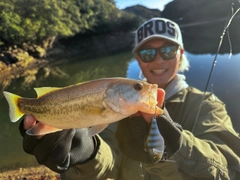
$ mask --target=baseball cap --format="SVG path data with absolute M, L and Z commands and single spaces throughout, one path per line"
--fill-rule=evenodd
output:
M 141 25 L 137 30 L 135 34 L 135 46 L 133 50 L 131 51 L 134 53 L 136 53 L 139 48 L 142 45 L 146 42 L 157 37 L 157 38 L 161 38 L 166 39 L 170 41 L 174 42 L 179 45 L 183 48 L 182 35 L 179 27 L 178 24 L 168 19 L 164 18 L 153 18 L 149 20 Z

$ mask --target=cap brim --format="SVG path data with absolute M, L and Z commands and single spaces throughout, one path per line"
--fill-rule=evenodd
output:
M 145 43 L 153 39 L 157 38 L 161 39 L 165 39 L 175 43 L 181 46 L 182 48 L 183 46 L 183 45 L 179 43 L 180 42 L 174 40 L 171 38 L 166 37 L 166 36 L 157 35 L 153 35 L 149 37 L 147 38 L 146 38 L 136 46 L 134 48 L 132 51 L 133 54 L 137 52 L 140 47 Z

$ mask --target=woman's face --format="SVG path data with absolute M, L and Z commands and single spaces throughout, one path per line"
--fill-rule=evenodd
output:
M 176 56 L 175 58 L 168 60 L 164 60 L 160 55 L 158 50 L 155 59 L 151 62 L 143 62 L 138 54 L 137 56 L 136 54 L 136 58 L 139 64 L 143 74 L 149 83 L 154 84 L 158 84 L 158 87 L 164 89 L 168 84 L 171 80 L 173 80 L 177 73 L 181 62 L 182 52 L 183 54 L 184 50 L 179 48 L 177 51 Z M 163 39 L 157 38 L 149 41 L 142 45 L 140 49 L 138 50 L 153 48 L 160 48 L 166 45 L 172 45 L 174 44 L 169 41 Z

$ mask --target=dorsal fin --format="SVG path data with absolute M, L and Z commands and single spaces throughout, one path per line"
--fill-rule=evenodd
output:
M 61 89 L 62 88 L 52 87 L 42 87 L 38 88 L 34 88 L 34 89 L 36 92 L 38 97 L 42 96 L 50 92 Z

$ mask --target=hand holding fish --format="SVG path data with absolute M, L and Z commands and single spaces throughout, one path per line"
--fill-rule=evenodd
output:
M 122 78 L 106 78 L 92 81 L 71 86 L 64 88 L 39 88 L 35 89 L 38 95 L 38 98 L 23 98 L 8 92 L 3 92 L 9 104 L 11 122 L 15 122 L 25 114 L 27 115 L 20 125 L 20 131 L 23 138 L 23 149 L 28 153 L 34 155 L 40 164 L 43 164 L 53 170 L 60 173 L 65 171 L 76 163 L 83 163 L 95 156 L 98 149 L 98 142 L 97 138 L 94 134 L 105 128 L 107 124 L 120 120 L 133 114 L 139 111 L 155 114 L 153 113 L 161 114 L 163 109 L 156 107 L 157 101 L 157 85 L 152 85 L 143 81 L 139 81 Z M 91 132 L 88 130 L 99 126 L 100 124 L 101 128 Z M 35 137 L 41 137 L 41 139 Z
M 158 98 L 157 96 L 158 103 L 158 107 L 163 108 L 163 113 L 159 115 L 160 114 L 151 114 L 147 113 L 139 112 L 127 119 L 119 122 L 118 131 L 117 129 L 116 138 L 118 139 L 120 148 L 122 152 L 129 157 L 137 161 L 149 164 L 159 162 L 154 160 L 156 158 L 154 153 L 150 153 L 148 145 L 146 146 L 147 141 L 146 140 L 146 136 L 148 139 L 149 133 L 149 128 L 151 127 L 154 116 L 156 120 L 155 122 L 164 140 L 161 149 L 163 148 L 165 153 L 161 155 L 163 155 L 162 160 L 166 160 L 170 157 L 180 148 L 182 141 L 182 132 L 181 134 L 182 129 L 181 125 L 174 122 L 171 118 L 167 110 L 163 105 L 163 101 L 165 93 L 163 89 L 158 89 Z M 152 149 L 156 148 L 154 144 L 152 144 Z
M 23 122 L 23 126 L 24 130 L 28 130 L 29 129 L 37 123 L 37 120 L 31 115 L 27 115 L 24 120 Z
M 37 160 L 39 164 L 43 164 L 52 170 L 59 173 L 63 173 L 71 167 L 78 163 L 83 163 L 88 160 L 94 157 L 97 152 L 98 148 L 98 141 L 96 136 L 92 137 L 88 136 L 88 132 L 87 128 L 75 129 L 70 129 L 48 134 L 41 136 L 41 139 L 36 137 L 28 135 L 24 132 L 36 124 L 41 122 L 37 122 L 35 118 L 31 115 L 27 115 L 24 120 L 20 123 L 19 127 L 20 133 L 23 138 L 23 148 L 25 152 L 34 155 Z

